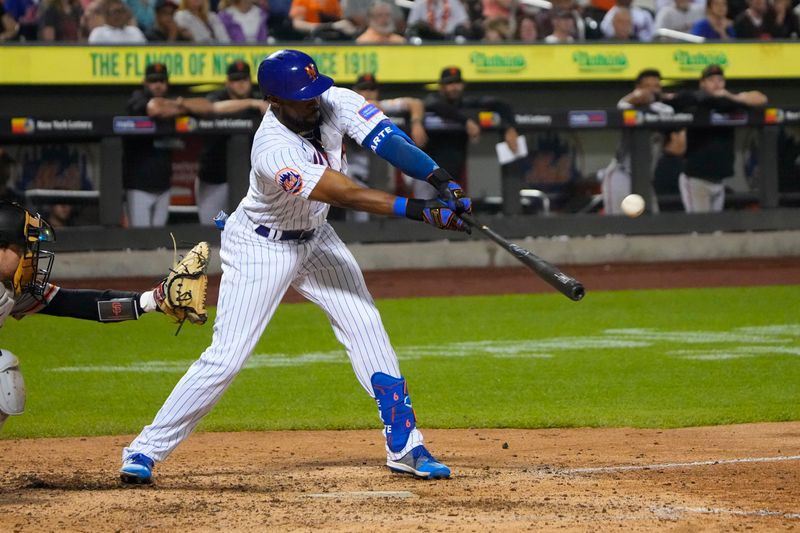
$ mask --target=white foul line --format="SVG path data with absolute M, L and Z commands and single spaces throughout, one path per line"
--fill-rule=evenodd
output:
M 754 517 L 777 517 L 789 519 L 800 519 L 800 513 L 795 513 L 776 511 L 771 511 L 762 509 L 749 511 L 743 510 L 718 508 L 696 507 L 660 507 L 653 510 L 658 514 L 690 513 L 709 514 L 724 514 L 737 516 Z
M 731 464 L 771 462 L 800 460 L 800 455 L 794 455 L 792 456 L 760 457 L 751 458 L 727 459 L 700 461 L 677 463 L 662 463 L 642 465 L 629 465 L 598 467 L 590 467 L 566 469 L 558 469 L 556 473 L 573 474 L 616 472 L 686 467 Z
M 346 492 L 336 492 L 314 493 L 309 494 L 306 496 L 313 498 L 410 498 L 415 497 L 415 494 L 409 491 L 350 491 Z

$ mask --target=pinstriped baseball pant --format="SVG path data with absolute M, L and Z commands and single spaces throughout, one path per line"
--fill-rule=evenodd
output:
M 290 285 L 325 311 L 332 325 L 336 338 L 344 345 L 359 383 L 374 398 L 370 378 L 374 372 L 382 372 L 398 378 L 400 374 L 397 358 L 357 263 L 348 249 L 327 223 L 319 227 L 312 238 L 306 242 L 270 240 L 255 233 L 255 225 L 238 209 L 228 220 L 222 235 L 221 255 L 223 270 L 212 342 L 177 384 L 153 420 L 123 452 L 123 458 L 134 453 L 142 453 L 157 461 L 163 461 L 190 433 L 217 402 L 247 361 Z M 386 451 L 390 459 L 397 460 L 423 441 L 421 433 L 415 429 L 403 450 L 397 453 Z

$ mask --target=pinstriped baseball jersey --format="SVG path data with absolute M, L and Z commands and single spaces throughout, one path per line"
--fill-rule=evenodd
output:
M 286 230 L 313 229 L 323 223 L 330 207 L 326 204 L 307 200 L 326 167 L 346 173 L 346 160 L 342 153 L 343 134 L 359 143 L 386 117 L 377 107 L 367 103 L 362 96 L 348 89 L 333 87 L 320 96 L 321 125 L 320 130 L 323 152 L 307 139 L 290 130 L 280 122 L 270 110 L 266 113 L 255 135 L 251 156 L 251 166 L 249 191 L 240 206 L 252 221 L 275 229 Z
M 373 397 L 371 376 L 380 372 L 397 378 L 401 376 L 397 358 L 357 263 L 348 249 L 325 219 L 329 205 L 308 199 L 327 167 L 340 171 L 347 170 L 341 143 L 345 134 L 360 143 L 386 117 L 380 110 L 352 90 L 332 87 L 320 96 L 319 139 L 303 137 L 289 129 L 269 110 L 255 135 L 251 157 L 252 168 L 248 193 L 226 222 L 221 241 L 222 276 L 212 343 L 178 383 L 154 419 L 123 452 L 123 458 L 141 452 L 156 461 L 163 461 L 213 407 L 245 364 L 265 330 L 283 296 L 290 286 L 324 310 L 340 343 L 344 346 L 359 383 Z M 415 427 L 411 432 L 404 448 L 396 452 L 386 449 L 389 460 L 398 460 L 423 441 L 422 435 Z M 313 237 L 307 240 L 281 239 L 285 231 L 314 229 Z

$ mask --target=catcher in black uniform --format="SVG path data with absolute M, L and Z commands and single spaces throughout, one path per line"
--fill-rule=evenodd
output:
M 9 316 L 19 319 L 34 313 L 39 313 L 105 322 L 115 322 L 138 319 L 141 314 L 159 310 L 181 324 L 187 320 L 196 324 L 203 324 L 207 318 L 205 306 L 209 252 L 208 242 L 200 242 L 179 262 L 175 262 L 166 278 L 151 290 L 141 293 L 129 291 L 82 289 L 65 289 L 48 282 L 55 254 L 40 249 L 41 244 L 55 241 L 55 234 L 51 226 L 39 215 L 32 213 L 16 203 L 0 202 L 0 317 L 0 328 Z M 17 357 L 7 350 L 0 349 L 0 428 L 9 415 L 22 414 L 25 402 L 25 389 Z

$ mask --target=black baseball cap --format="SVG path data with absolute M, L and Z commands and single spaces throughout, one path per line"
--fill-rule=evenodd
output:
M 353 89 L 358 90 L 378 90 L 378 83 L 373 73 L 366 73 L 359 76 L 353 86 Z
M 166 65 L 162 63 L 152 63 L 148 64 L 145 70 L 145 81 L 150 82 L 162 81 L 167 82 L 168 80 L 168 73 Z
M 450 66 L 443 69 L 440 75 L 439 83 L 443 84 L 461 82 L 463 82 L 463 80 L 460 68 L 454 66 Z
M 227 69 L 227 79 L 230 81 L 235 81 L 247 79 L 251 79 L 251 72 L 249 64 L 242 60 L 237 60 L 229 65 Z
M 701 76 L 701 80 L 708 78 L 715 75 L 724 76 L 724 70 L 719 64 L 713 64 L 706 67 L 702 72 Z

